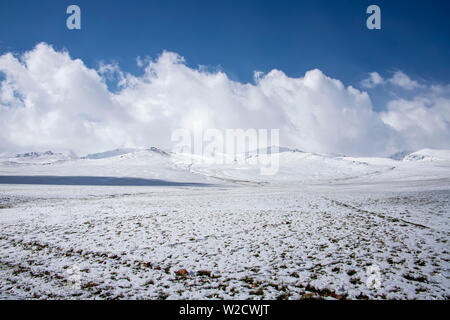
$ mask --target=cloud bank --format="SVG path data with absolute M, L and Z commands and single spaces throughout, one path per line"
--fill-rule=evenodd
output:
M 230 80 L 225 73 L 189 67 L 179 54 L 164 51 L 156 60 L 138 58 L 137 63 L 144 71 L 142 76 L 136 76 L 125 72 L 116 64 L 102 64 L 96 69 L 88 68 L 80 59 L 72 59 L 67 51 L 57 51 L 43 42 L 19 57 L 9 53 L 0 56 L 0 146 L 0 152 L 52 149 L 57 150 L 74 150 L 78 155 L 121 147 L 142 147 L 157 146 L 171 148 L 170 134 L 177 128 L 192 128 L 194 124 L 209 128 L 225 129 L 230 128 L 280 128 L 280 144 L 314 152 L 356 155 L 388 155 L 401 150 L 413 150 L 426 147 L 450 149 L 450 86 L 431 86 L 412 80 L 404 73 L 398 72 L 386 80 L 375 72 L 361 84 L 367 89 L 380 85 L 399 87 L 410 92 L 420 88 L 412 99 L 393 98 L 381 112 L 375 111 L 368 93 L 331 78 L 318 69 L 308 71 L 302 78 L 291 78 L 278 69 L 265 74 L 255 73 L 255 84 L 245 84 Z M 115 90 L 109 89 L 107 83 L 115 82 Z

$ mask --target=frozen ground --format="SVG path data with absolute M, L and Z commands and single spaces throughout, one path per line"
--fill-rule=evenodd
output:
M 450 201 L 450 160 L 448 151 L 423 150 L 408 156 L 402 161 L 372 158 L 333 158 L 299 152 L 281 153 L 279 175 L 268 177 L 258 176 L 254 165 L 237 164 L 220 167 L 201 163 L 186 165 L 181 156 L 176 157 L 153 150 L 139 150 L 80 159 L 52 154 L 11 157 L 0 161 L 0 298 L 172 299 L 300 299 L 305 298 L 446 299 L 450 298 L 449 227 Z

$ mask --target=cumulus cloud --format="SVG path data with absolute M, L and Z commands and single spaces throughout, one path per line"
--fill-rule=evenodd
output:
M 143 68 L 143 75 L 138 77 L 125 72 L 116 64 L 102 64 L 96 69 L 88 68 L 80 59 L 72 59 L 68 52 L 55 50 L 43 42 L 31 50 L 18 57 L 8 53 L 0 57 L 0 73 L 5 75 L 0 84 L 0 151 L 55 149 L 71 149 L 80 154 L 96 152 L 119 147 L 171 146 L 171 133 L 178 128 L 193 128 L 194 124 L 207 128 L 225 129 L 230 128 L 280 128 L 280 144 L 315 152 L 360 155 L 386 155 L 404 149 L 431 147 L 449 148 L 449 111 L 448 86 L 430 87 L 428 95 L 409 100 L 390 101 L 385 112 L 375 112 L 369 95 L 351 86 L 345 86 L 341 81 L 328 77 L 318 69 L 309 71 L 301 78 L 291 78 L 278 69 L 266 74 L 255 72 L 255 84 L 231 81 L 224 72 L 189 67 L 180 55 L 165 51 L 156 59 L 137 59 L 138 64 Z M 370 83 L 376 85 L 385 81 L 378 73 L 372 73 Z M 118 90 L 110 90 L 106 84 L 114 80 Z M 404 87 L 415 86 L 396 77 Z
M 389 84 L 393 86 L 407 90 L 411 90 L 425 87 L 417 81 L 413 80 L 407 75 L 401 71 L 396 71 L 391 78 L 385 79 L 377 72 L 369 73 L 369 77 L 361 81 L 361 87 L 369 89 L 376 87 L 380 85 L 384 85 Z
M 407 146 L 412 150 L 417 150 L 425 146 L 433 148 L 449 148 L 450 134 L 450 100 L 442 97 L 437 97 L 418 96 L 411 100 L 399 99 L 388 102 L 388 111 L 380 113 L 382 121 L 389 125 L 396 130 L 403 139 L 402 143 Z
M 370 73 L 368 78 L 364 79 L 361 83 L 362 87 L 367 88 L 373 88 L 379 85 L 384 83 L 385 81 L 381 75 L 377 72 L 373 72 L 371 73 Z
M 389 79 L 389 82 L 397 86 L 407 90 L 411 90 L 422 87 L 418 82 L 411 79 L 411 78 L 401 71 L 398 71 L 394 73 L 393 77 Z

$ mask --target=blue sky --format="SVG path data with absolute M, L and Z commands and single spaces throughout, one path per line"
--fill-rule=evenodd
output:
M 184 56 L 190 66 L 204 65 L 222 68 L 232 79 L 244 82 L 251 81 L 254 70 L 269 71 L 274 68 L 280 69 L 290 76 L 302 76 L 305 71 L 315 68 L 323 70 L 327 75 L 340 79 L 347 84 L 355 84 L 372 71 L 384 72 L 403 71 L 412 77 L 437 82 L 450 82 L 450 31 L 450 23 L 447 16 L 450 9 L 449 1 L 424 1 L 402 0 L 376 1 L 334 0 L 330 1 L 246 0 L 233 1 L 199 0 L 186 1 L 158 0 L 147 1 L 137 0 L 122 1 L 112 0 L 67 1 L 3 0 L 0 4 L 0 54 L 8 51 L 22 52 L 31 48 L 38 42 L 44 41 L 58 48 L 67 48 L 73 57 L 80 58 L 90 67 L 95 67 L 100 60 L 108 62 L 117 61 L 124 70 L 138 73 L 135 57 L 156 56 L 164 50 L 174 51 Z M 69 4 L 78 4 L 82 11 L 82 31 L 70 31 L 65 28 L 65 10 Z M 382 31 L 370 31 L 365 26 L 367 6 L 374 3 L 380 6 L 382 11 Z
M 362 0 L 305 1 L 273 0 L 154 0 L 148 1 L 86 0 L 1 0 L 0 6 L 0 150 L 72 149 L 81 154 L 123 147 L 146 146 L 170 146 L 171 133 L 179 127 L 190 128 L 200 120 L 205 127 L 222 129 L 233 128 L 280 128 L 281 145 L 322 153 L 362 155 L 389 155 L 398 151 L 426 148 L 450 148 L 450 24 L 448 18 L 450 4 L 448 0 L 421 1 L 407 0 L 370 1 Z M 374 3 L 381 8 L 382 30 L 368 30 L 366 8 Z M 66 8 L 75 3 L 81 8 L 81 30 L 68 30 Z M 180 64 L 177 54 L 183 57 L 187 64 Z M 138 67 L 137 57 L 141 57 L 145 63 Z M 254 80 L 254 70 L 263 73 Z

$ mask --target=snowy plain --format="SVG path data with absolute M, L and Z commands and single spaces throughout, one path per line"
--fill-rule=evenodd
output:
M 0 299 L 299 299 L 314 298 L 337 299 L 448 299 L 450 295 L 449 233 L 450 197 L 450 150 L 423 150 L 406 155 L 403 159 L 334 157 L 289 150 L 279 153 L 280 168 L 275 176 L 261 176 L 254 155 L 249 155 L 245 162 L 216 165 L 203 161 L 189 162 L 185 155 L 166 152 L 156 148 L 118 150 L 80 158 L 72 154 L 32 153 L 0 158 Z

